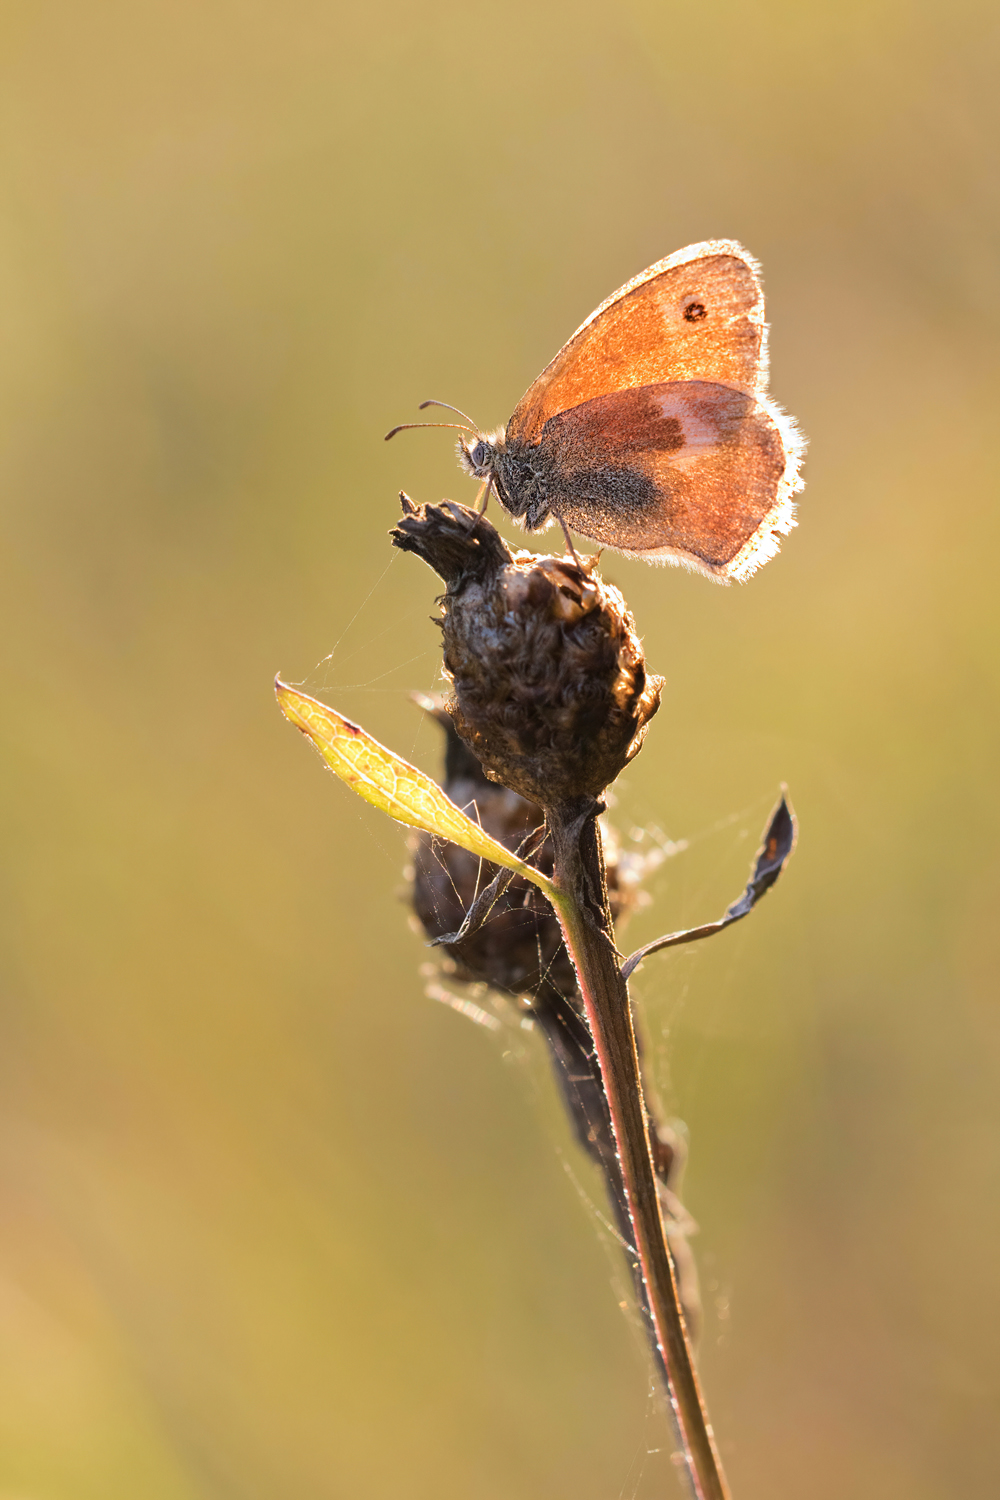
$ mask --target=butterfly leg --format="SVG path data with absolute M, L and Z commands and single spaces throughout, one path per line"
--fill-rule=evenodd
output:
M 569 529 L 563 519 L 558 513 L 553 511 L 563 531 L 568 549 L 577 566 L 583 569 L 583 564 L 577 553 L 572 541 Z
M 493 479 L 490 475 L 482 486 L 477 496 L 477 504 L 480 516 L 485 514 L 493 487 Z

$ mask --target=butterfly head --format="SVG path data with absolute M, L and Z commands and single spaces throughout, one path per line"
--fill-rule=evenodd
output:
M 476 433 L 470 438 L 460 440 L 457 447 L 461 467 L 476 479 L 490 483 L 500 502 L 512 517 L 522 521 L 529 531 L 539 530 L 547 524 L 550 514 L 548 496 L 551 466 L 537 447 L 526 445 L 516 438 L 509 440 L 505 428 L 486 434 Z
M 476 433 L 470 438 L 461 438 L 457 445 L 458 456 L 462 468 L 474 478 L 484 480 L 495 477 L 500 457 L 504 447 L 504 431 L 501 429 L 487 434 Z

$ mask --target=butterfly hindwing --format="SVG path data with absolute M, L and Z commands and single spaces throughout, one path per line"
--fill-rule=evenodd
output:
M 776 549 L 776 535 L 791 526 L 790 496 L 798 482 L 787 422 L 766 399 L 710 381 L 668 381 L 625 390 L 593 399 L 549 419 L 532 448 L 542 472 L 549 476 L 548 498 L 552 510 L 583 535 L 623 552 L 684 563 L 718 578 L 742 577 Z

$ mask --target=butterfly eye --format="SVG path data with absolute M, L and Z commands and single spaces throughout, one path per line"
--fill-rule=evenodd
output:
M 702 301 L 693 300 L 684 307 L 683 314 L 686 321 L 691 322 L 697 322 L 703 320 L 707 315 L 707 309 Z
M 486 445 L 482 440 L 478 440 L 469 453 L 469 457 L 471 462 L 475 468 L 479 469 L 485 466 L 488 457 L 488 453 Z

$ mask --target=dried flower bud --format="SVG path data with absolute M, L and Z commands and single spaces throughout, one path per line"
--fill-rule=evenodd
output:
M 662 678 L 648 676 L 635 625 L 618 590 L 603 582 L 593 565 L 579 565 L 570 559 L 511 552 L 485 517 L 455 503 L 415 507 L 403 496 L 404 518 L 392 533 L 394 544 L 422 556 L 449 585 L 443 600 L 444 662 L 455 689 L 449 708 L 460 735 L 474 751 L 488 776 L 542 807 L 601 794 L 639 750 L 649 720 L 659 706 Z

